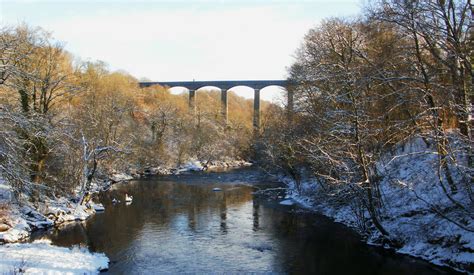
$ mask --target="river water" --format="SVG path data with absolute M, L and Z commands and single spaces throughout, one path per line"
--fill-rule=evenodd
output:
M 55 229 L 35 237 L 50 238 L 54 244 L 64 246 L 85 245 L 92 251 L 103 252 L 111 259 L 109 274 L 203 273 L 242 273 L 355 274 L 445 274 L 449 271 L 409 257 L 397 255 L 381 249 L 365 245 L 353 231 L 322 216 L 305 211 L 297 206 L 285 206 L 277 204 L 283 194 L 278 194 L 273 197 L 254 195 L 255 190 L 280 187 L 277 183 L 267 182 L 255 169 L 242 169 L 219 173 L 203 173 L 145 179 L 115 185 L 114 189 L 103 195 L 101 199 L 106 208 L 105 212 L 99 213 L 85 222 L 72 224 L 59 230 Z M 126 193 L 133 195 L 133 202 L 128 205 L 123 202 L 112 205 L 112 198 L 123 199 Z M 213 191 L 217 187 L 223 191 Z

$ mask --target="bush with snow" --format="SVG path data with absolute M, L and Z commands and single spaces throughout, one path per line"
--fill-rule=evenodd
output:
M 451 162 L 449 166 L 452 178 L 456 185 L 456 191 L 451 193 L 444 172 L 439 170 L 438 156 L 433 148 L 429 147 L 422 138 L 415 138 L 407 142 L 399 144 L 393 152 L 385 154 L 376 164 L 380 174 L 379 189 L 382 199 L 382 204 L 379 210 L 382 224 L 390 234 L 392 240 L 397 241 L 391 244 L 398 252 L 419 257 L 438 265 L 445 265 L 460 270 L 474 272 L 474 220 L 470 190 L 466 184 L 466 174 L 462 170 L 467 161 L 465 155 L 458 152 L 455 162 Z M 296 188 L 296 184 L 286 177 L 290 196 L 301 204 L 314 209 L 340 222 L 356 229 L 365 236 L 368 243 L 379 245 L 386 245 L 379 231 L 375 230 L 368 216 L 367 210 L 360 206 L 355 197 L 348 197 L 353 193 L 353 189 L 347 185 L 335 187 L 325 186 L 315 179 L 302 181 L 300 188 Z M 454 134 L 452 142 L 453 146 L 457 143 Z

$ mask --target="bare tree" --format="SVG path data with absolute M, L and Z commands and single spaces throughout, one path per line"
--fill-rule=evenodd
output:
M 380 22 L 387 22 L 395 26 L 399 32 L 405 34 L 411 42 L 414 70 L 406 79 L 410 79 L 410 85 L 415 93 L 420 93 L 420 99 L 424 99 L 433 118 L 431 126 L 436 134 L 436 140 L 440 157 L 440 165 L 449 178 L 450 173 L 447 167 L 449 146 L 443 130 L 451 127 L 450 115 L 456 117 L 455 123 L 465 139 L 468 158 L 468 165 L 472 170 L 474 163 L 472 132 L 472 111 L 474 100 L 473 94 L 472 47 L 472 4 L 468 1 L 447 0 L 443 1 L 397 1 L 385 0 L 377 3 L 370 11 L 371 18 Z M 448 180 L 452 191 L 456 191 L 452 180 Z

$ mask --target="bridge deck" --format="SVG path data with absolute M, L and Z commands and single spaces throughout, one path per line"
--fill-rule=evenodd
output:
M 274 85 L 283 87 L 287 87 L 289 83 L 287 80 L 233 80 L 231 81 L 184 81 L 162 82 L 139 82 L 140 87 L 149 87 L 155 85 L 165 86 L 170 88 L 177 87 L 184 87 L 190 90 L 196 90 L 203 87 L 208 86 L 214 86 L 224 90 L 228 90 L 234 87 L 239 86 L 245 86 L 256 89 L 261 89 L 270 86 Z

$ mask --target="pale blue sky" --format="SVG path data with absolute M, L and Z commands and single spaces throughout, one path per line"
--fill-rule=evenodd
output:
M 324 18 L 339 16 L 352 16 L 358 14 L 363 3 L 359 0 L 268 1 L 193 1 L 189 0 L 165 1 L 112 1 L 108 0 L 96 1 L 48 1 L 34 0 L 12 1 L 0 0 L 0 20 L 2 24 L 15 24 L 24 22 L 33 26 L 40 26 L 51 32 L 56 39 L 64 42 L 67 50 L 85 60 L 103 60 L 114 70 L 123 69 L 138 78 L 144 77 L 158 81 L 190 80 L 281 79 L 286 77 L 286 68 L 292 64 L 294 52 L 301 42 L 305 33 Z M 269 93 L 262 98 L 267 98 L 273 93 Z

